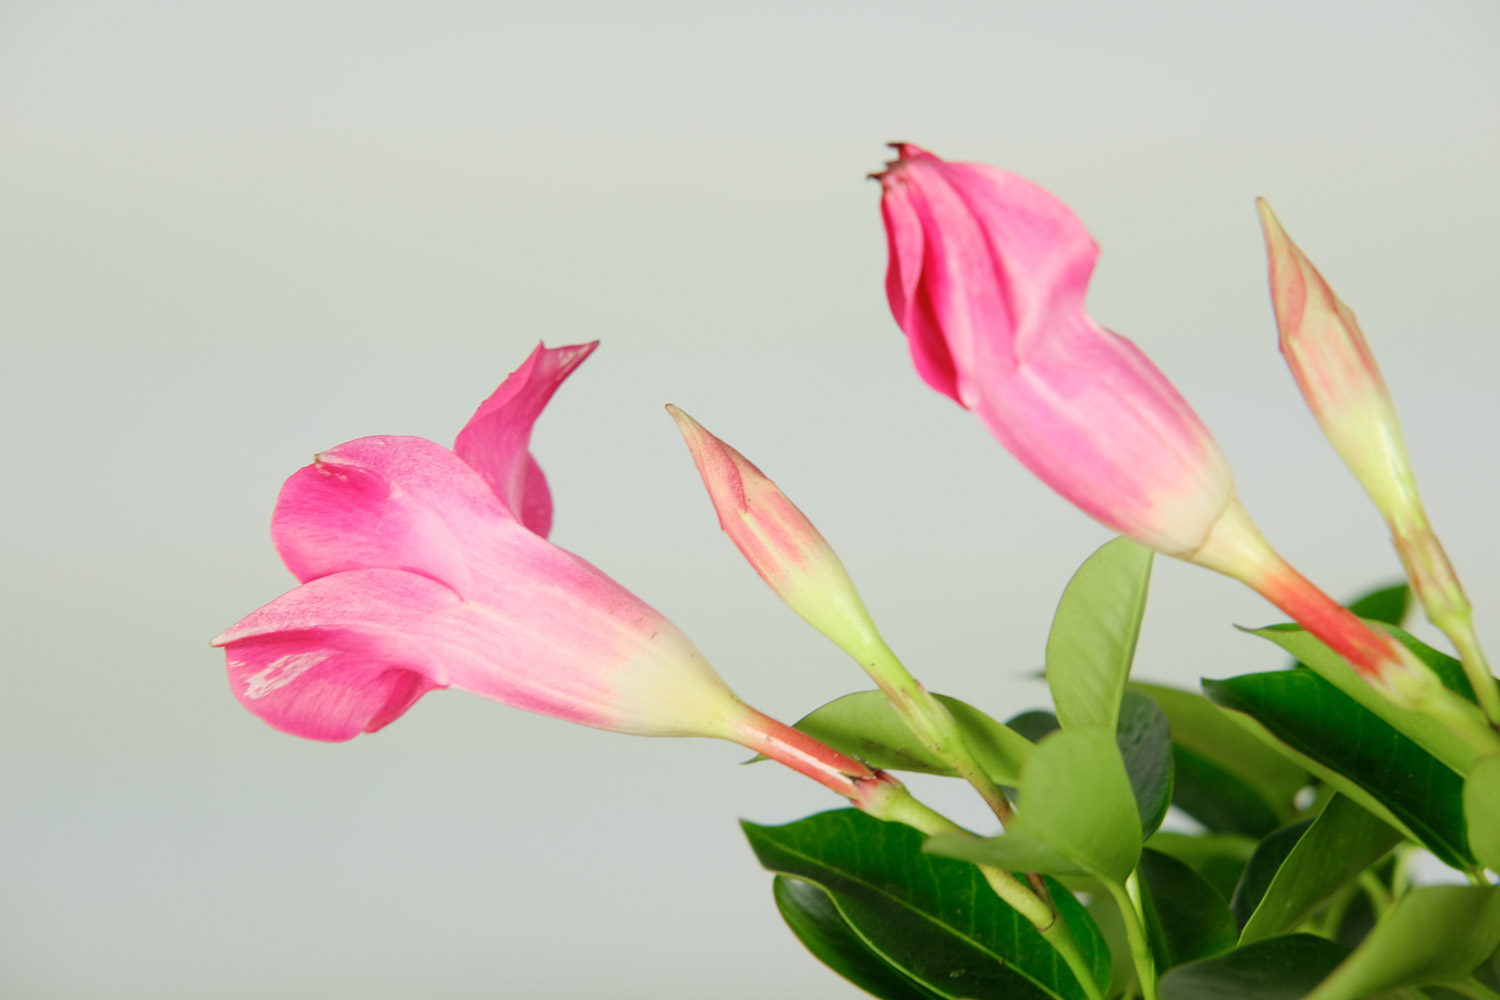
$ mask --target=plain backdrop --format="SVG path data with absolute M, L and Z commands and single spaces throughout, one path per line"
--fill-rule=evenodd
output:
M 853 665 L 776 601 L 723 537 L 663 403 L 679 404 L 774 476 L 839 550 L 888 638 L 922 680 L 1004 717 L 1045 700 L 1037 672 L 1055 600 L 1075 566 L 1110 535 L 1031 479 L 970 416 L 918 381 L 882 296 L 885 250 L 873 182 L 890 139 L 1005 167 L 1044 184 L 1077 210 L 1104 249 L 1089 303 L 1097 319 L 1137 341 L 1194 404 L 1232 460 L 1246 505 L 1290 560 L 1340 599 L 1400 574 L 1379 519 L 1318 432 L 1277 355 L 1253 197 L 1263 194 L 1362 320 L 1396 398 L 1430 511 L 1478 606 L 1481 634 L 1500 644 L 1495 287 L 1500 264 L 1500 9 L 1490 2 L 792 3 L 628 3 L 4 0 L 0 9 L 0 406 L 3 411 L 3 690 L 0 705 L 0 995 L 19 998 L 851 997 L 785 930 L 735 821 L 784 822 L 840 803 L 812 783 L 720 743 L 622 738 L 441 691 L 382 733 L 328 746 L 277 734 L 238 707 L 209 638 L 293 584 L 269 545 L 268 516 L 281 481 L 319 450 L 364 434 L 418 434 L 444 443 L 535 343 L 604 342 L 540 421 L 534 443 L 558 504 L 553 540 L 593 561 L 677 622 L 747 700 L 787 721 L 862 683 Z M 1256 595 L 1195 568 L 1159 559 L 1136 670 L 1178 684 L 1278 665 L 1280 655 L 1230 627 L 1278 619 Z M 935 798 L 975 822 L 966 798 Z

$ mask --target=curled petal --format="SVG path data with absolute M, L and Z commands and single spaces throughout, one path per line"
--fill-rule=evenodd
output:
M 276 729 L 310 739 L 344 742 L 363 732 L 373 732 L 393 721 L 428 690 L 448 686 L 451 655 L 447 638 L 428 627 L 461 606 L 461 598 L 441 584 L 416 574 L 389 570 L 363 570 L 324 577 L 304 585 L 255 612 L 214 640 L 214 645 L 225 647 L 231 686 L 240 703 Z
M 528 450 L 532 427 L 556 389 L 596 349 L 598 341 L 586 344 L 549 349 L 540 344 L 520 367 L 508 377 L 494 393 L 482 403 L 455 439 L 454 451 L 480 474 L 503 504 L 528 528 L 545 538 L 550 532 L 553 510 L 549 488 L 539 466 Z
M 357 439 L 320 454 L 314 463 L 293 474 L 283 487 L 271 522 L 274 542 L 288 568 L 303 582 L 350 570 L 379 568 L 411 571 L 432 578 L 465 595 L 473 592 L 474 552 L 515 520 L 476 472 L 446 448 L 421 438 L 383 436 Z

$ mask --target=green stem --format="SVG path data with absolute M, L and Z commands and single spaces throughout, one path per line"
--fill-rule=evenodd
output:
M 1059 915 L 1052 925 L 1041 932 L 1058 954 L 1062 957 L 1082 989 L 1090 1000 L 1104 1000 L 1104 993 L 1093 978 L 1093 972 L 1085 960 L 1070 927 L 1064 919 Z
M 1104 994 L 1094 979 L 1092 969 L 1084 959 L 1070 928 L 1051 905 L 1035 893 L 1027 884 L 1010 873 L 992 866 L 976 865 L 980 872 L 997 896 L 1027 919 L 1043 936 L 1065 962 L 1089 1000 L 1104 1000 Z M 928 835 L 970 832 L 913 797 L 903 785 L 894 783 L 885 789 L 878 805 L 873 802 L 864 810 L 882 819 L 901 823 Z
M 1393 904 L 1392 896 L 1385 886 L 1371 870 L 1367 869 L 1358 874 L 1358 883 L 1370 900 L 1373 912 L 1377 921 L 1385 916 L 1390 910 Z
M 1433 621 L 1453 642 L 1470 684 L 1474 690 L 1479 704 L 1491 727 L 1500 727 L 1500 692 L 1473 628 L 1471 612 L 1467 612 Z
M 1445 988 L 1476 1000 L 1500 1000 L 1500 994 L 1475 979 L 1471 978 L 1463 981 L 1443 984 Z
M 1424 700 L 1413 708 L 1436 720 L 1475 749 L 1479 756 L 1500 753 L 1500 733 L 1489 725 L 1483 713 L 1460 695 L 1436 683 Z
M 1143 1000 L 1159 1000 L 1155 964 L 1144 929 L 1144 916 L 1140 898 L 1138 875 L 1133 872 L 1124 886 L 1111 881 L 1104 882 L 1119 909 L 1125 929 Z

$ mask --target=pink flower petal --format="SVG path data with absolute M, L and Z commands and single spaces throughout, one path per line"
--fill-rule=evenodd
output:
M 358 439 L 320 454 L 315 463 L 294 473 L 283 487 L 271 522 L 274 542 L 289 570 L 303 582 L 345 571 L 378 568 L 406 570 L 428 576 L 465 595 L 473 590 L 473 551 L 514 518 L 479 476 L 450 450 L 422 438 L 382 436 Z
M 550 532 L 553 508 L 546 480 L 528 449 L 532 427 L 554 392 L 597 346 L 597 341 L 587 344 L 551 349 L 539 344 L 523 364 L 505 380 L 493 394 L 483 402 L 457 436 L 453 450 L 482 476 L 503 504 L 518 517 L 525 526 L 545 538 Z
M 391 723 L 429 689 L 455 687 L 522 709 L 604 729 L 647 735 L 726 735 L 742 706 L 679 630 L 597 570 L 518 527 L 514 530 L 532 560 L 489 591 L 486 600 L 467 600 L 434 580 L 409 572 L 374 568 L 338 573 L 305 584 L 256 611 L 213 641 L 226 649 L 231 685 L 241 704 L 277 729 L 311 739 L 342 741 Z
M 450 642 L 426 626 L 452 612 L 463 603 L 453 591 L 423 576 L 391 570 L 363 570 L 328 576 L 302 586 L 248 616 L 213 641 L 226 649 L 232 691 L 245 707 L 278 730 L 311 739 L 340 742 L 379 729 L 399 716 L 426 691 L 448 685 Z

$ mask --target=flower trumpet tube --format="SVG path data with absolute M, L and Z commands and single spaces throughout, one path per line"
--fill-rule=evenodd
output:
M 366 437 L 331 449 L 287 479 L 273 514 L 272 533 L 283 560 L 302 585 L 247 616 L 212 642 L 224 649 L 232 690 L 243 706 L 276 729 L 314 740 L 343 741 L 391 724 L 429 690 L 462 689 L 518 708 L 612 731 L 647 736 L 704 736 L 731 740 L 796 769 L 879 816 L 901 806 L 904 790 L 888 777 L 752 709 L 736 697 L 689 640 L 663 616 L 595 567 L 545 540 L 552 513 L 550 491 L 527 447 L 532 425 L 555 390 L 595 345 L 549 350 L 540 346 L 480 409 L 458 437 L 457 451 L 414 437 Z
M 1492 725 L 1500 721 L 1500 695 L 1474 631 L 1472 607 L 1441 544 L 1428 521 L 1409 462 L 1395 408 L 1379 368 L 1354 315 L 1283 228 L 1263 198 L 1257 202 L 1267 248 L 1271 293 L 1280 336 L 1280 349 L 1307 404 L 1326 435 L 1385 518 L 1412 585 L 1429 619 L 1449 636 L 1458 650 L 1472 685 Z
M 719 518 L 720 526 L 756 572 L 790 608 L 860 664 L 885 695 L 894 710 L 926 747 L 974 785 L 1002 822 L 1011 816 L 1010 801 L 973 758 L 951 713 L 911 675 L 880 634 L 839 557 L 802 511 L 752 462 L 674 405 L 666 406 L 681 432 Z
M 1085 295 L 1099 251 L 1082 224 L 1061 201 L 1034 184 L 993 167 L 947 162 L 912 144 L 896 144 L 897 159 L 878 175 L 889 251 L 886 291 L 895 319 L 906 335 L 916 368 L 926 382 L 976 414 L 1003 445 L 1046 484 L 1104 525 L 1165 554 L 1212 568 L 1251 585 L 1348 661 L 1359 674 L 1399 706 L 1425 708 L 1444 691 L 1431 671 L 1386 634 L 1373 630 L 1296 573 L 1263 539 L 1238 500 L 1229 464 L 1200 419 L 1161 372 L 1131 342 L 1097 325 L 1085 310 Z M 1485 742 L 1467 719 L 1449 720 L 1470 742 Z

